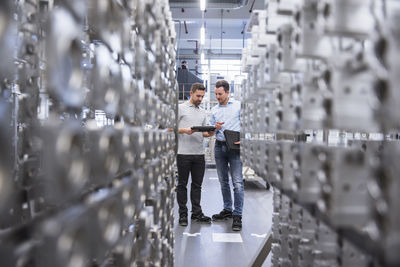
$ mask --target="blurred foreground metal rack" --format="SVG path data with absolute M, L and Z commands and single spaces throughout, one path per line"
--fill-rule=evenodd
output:
M 167 0 L 48 0 L 2 0 L 0 5 L 0 125 L 0 257 L 2 266 L 67 266 L 72 267 L 95 266 L 173 266 L 173 215 L 176 141 L 177 87 L 175 76 L 175 32 Z
M 400 143 L 399 139 L 400 67 L 400 5 L 400 1 L 360 0 L 283 0 L 277 1 L 265 1 L 265 10 L 254 11 L 248 29 L 252 34 L 252 42 L 243 52 L 243 70 L 248 73 L 248 79 L 244 83 L 242 93 L 242 160 L 259 175 L 274 185 L 274 201 L 272 259 L 272 266 L 400 266 L 400 210 L 397 206 L 400 194 Z

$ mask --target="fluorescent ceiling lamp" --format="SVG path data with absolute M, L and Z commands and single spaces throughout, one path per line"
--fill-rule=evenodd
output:
M 205 61 L 205 56 L 203 51 L 201 54 L 201 60 L 200 58 L 201 62 L 202 65 L 207 63 Z
M 203 45 L 204 45 L 205 41 L 205 29 L 203 25 L 200 30 L 200 44 Z
M 200 0 L 200 7 L 201 11 L 205 11 L 206 7 L 206 0 Z

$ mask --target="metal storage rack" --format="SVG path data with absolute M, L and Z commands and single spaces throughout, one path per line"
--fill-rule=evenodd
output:
M 243 52 L 243 68 L 249 75 L 242 89 L 242 160 L 260 176 L 271 182 L 274 187 L 274 210 L 272 234 L 254 262 L 256 267 L 262 263 L 268 249 L 272 249 L 272 266 L 399 266 L 400 232 L 400 213 L 395 203 L 399 201 L 400 184 L 398 163 L 400 155 L 398 107 L 399 99 L 399 28 L 400 2 L 396 1 L 285 0 L 281 1 L 265 1 L 265 9 L 253 13 L 248 29 L 252 34 L 252 42 Z
M 1 0 L 0 5 L 0 210 L 0 259 L 3 266 L 174 266 L 173 212 L 175 175 L 173 171 L 176 149 L 176 133 L 166 129 L 176 129 L 177 97 L 177 83 L 175 77 L 175 31 L 167 0 L 124 1 L 112 0 Z

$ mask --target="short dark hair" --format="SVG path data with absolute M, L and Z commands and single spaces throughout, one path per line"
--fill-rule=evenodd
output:
M 223 87 L 225 92 L 229 91 L 229 83 L 225 80 L 220 80 L 216 82 L 215 88 Z
M 191 88 L 191 92 L 193 93 L 197 91 L 198 90 L 205 91 L 205 88 L 203 84 L 199 83 L 194 83 Z

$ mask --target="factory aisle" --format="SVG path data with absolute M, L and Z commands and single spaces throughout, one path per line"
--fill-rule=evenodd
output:
M 183 227 L 178 224 L 178 214 L 177 203 L 175 206 L 175 221 L 174 225 L 175 233 L 175 267 L 205 267 L 203 266 L 234 267 L 249 266 L 264 241 L 264 237 L 270 230 L 272 223 L 272 192 L 266 190 L 264 186 L 257 182 L 246 182 L 245 187 L 245 197 L 243 219 L 243 228 L 241 232 L 235 232 L 231 230 L 232 219 L 220 222 L 212 222 L 212 224 L 203 224 L 189 220 L 188 227 Z M 201 201 L 204 214 L 210 216 L 222 210 L 222 198 L 216 171 L 215 169 L 207 169 L 204 177 L 202 199 Z M 271 266 L 270 262 L 271 254 L 270 254 L 262 267 L 267 267 Z M 188 209 L 191 210 L 189 203 Z

